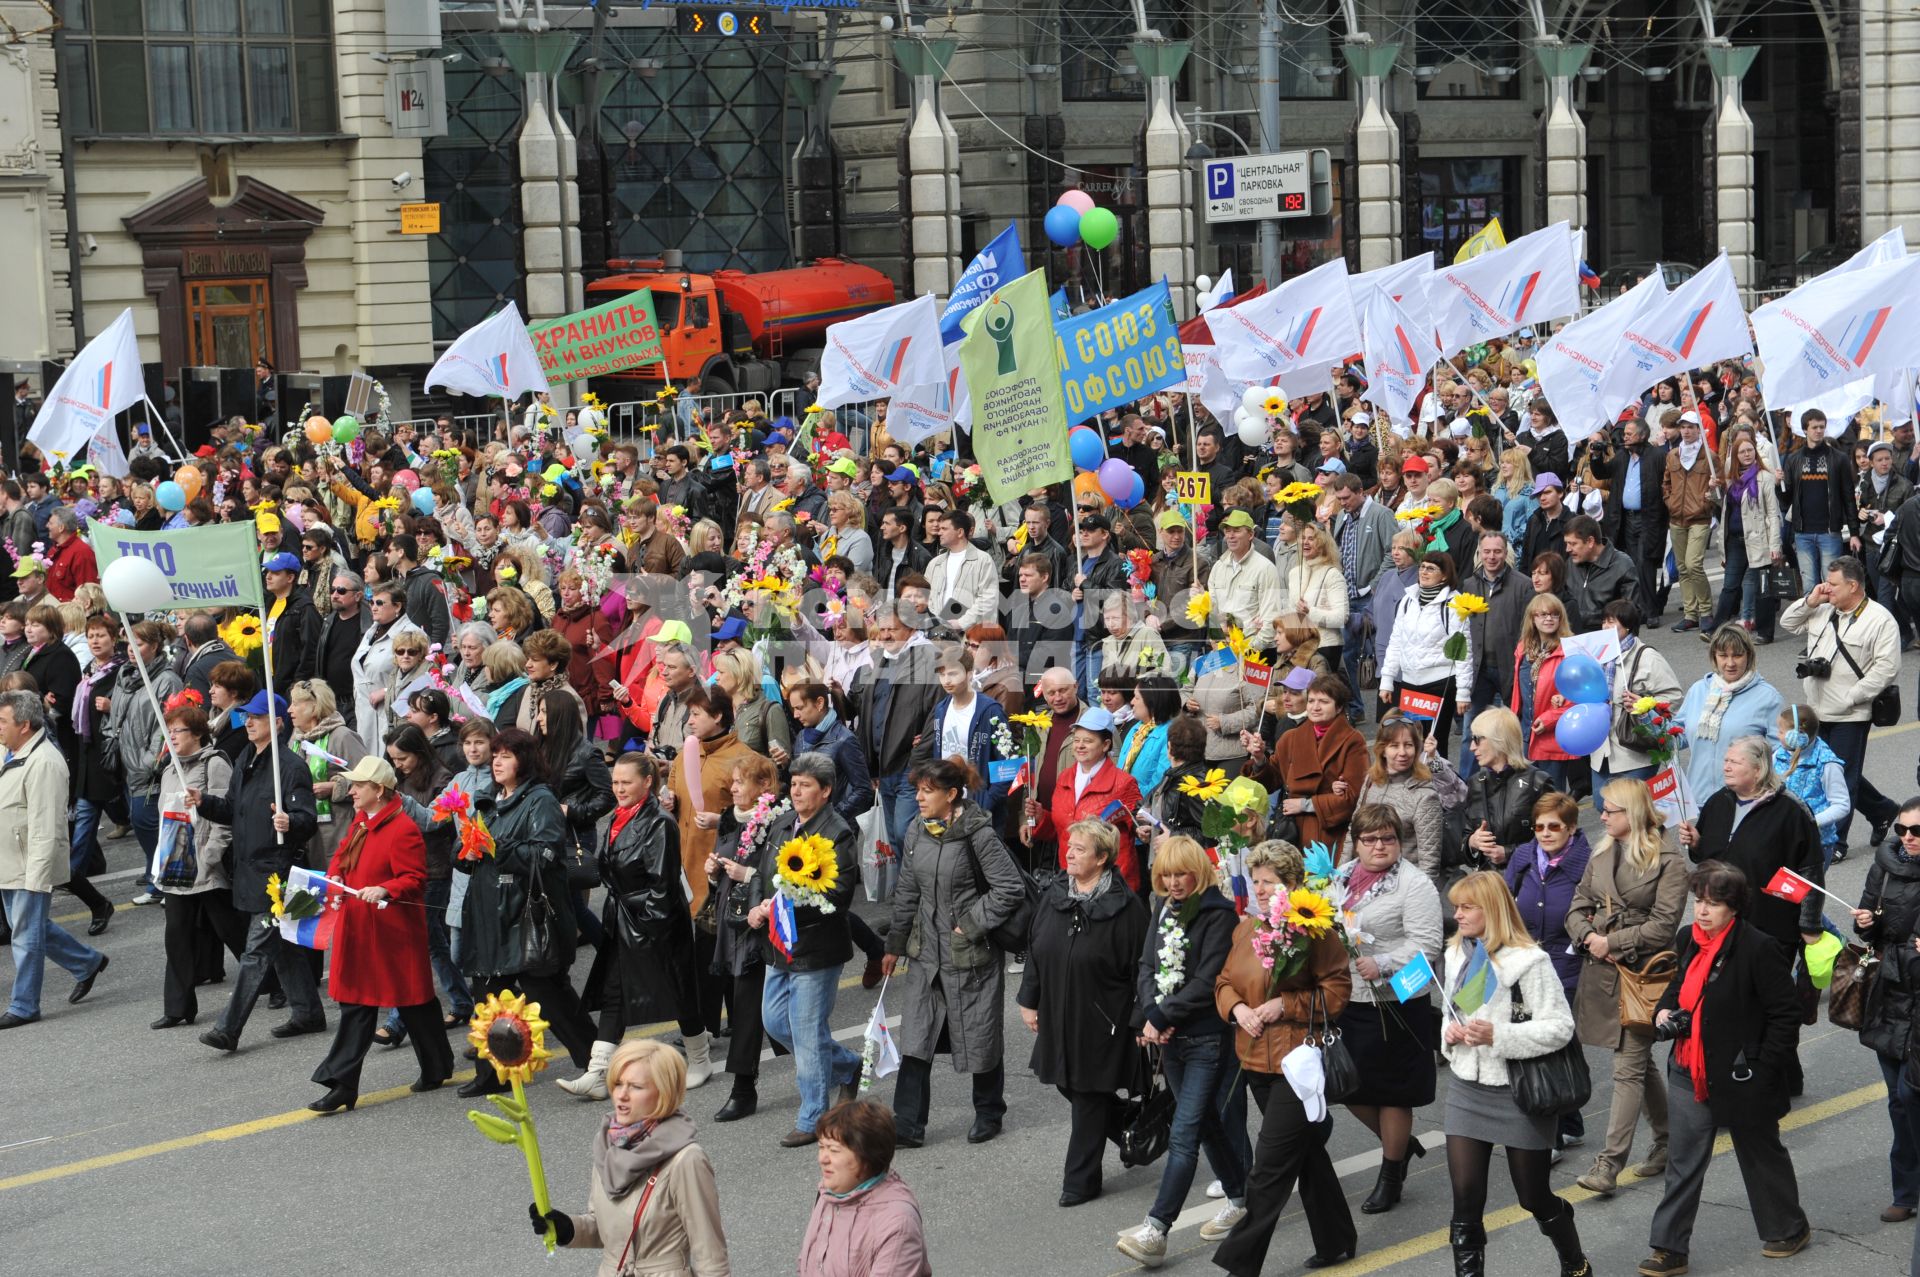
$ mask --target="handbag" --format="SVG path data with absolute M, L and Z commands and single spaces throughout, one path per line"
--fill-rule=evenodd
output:
M 1514 1101 L 1521 1112 L 1534 1117 L 1553 1117 L 1583 1107 L 1591 1097 L 1592 1084 L 1583 1049 L 1576 1036 L 1570 1036 L 1569 1041 L 1560 1048 L 1543 1056 L 1506 1060 Z M 1513 989 L 1513 1024 L 1530 1021 L 1521 987 L 1516 984 Z
M 1790 601 L 1802 597 L 1801 581 L 1797 563 L 1790 560 L 1768 565 L 1762 569 L 1759 584 L 1761 597 L 1783 601 Z
M 1149 1165 L 1168 1149 L 1177 1100 L 1165 1081 L 1158 1052 L 1149 1048 L 1145 1054 L 1146 1083 L 1139 1093 L 1123 1101 L 1118 1142 L 1121 1161 L 1128 1168 Z
M 1892 681 L 1877 695 L 1870 706 L 1871 724 L 1877 727 L 1893 726 L 1899 722 L 1902 710 L 1900 694 L 1897 681 Z M 1836 617 L 1830 617 L 1837 652 L 1846 662 L 1858 680 L 1865 678 L 1861 668 L 1841 638 Z
M 1650 1029 L 1658 1006 L 1679 970 L 1677 954 L 1671 950 L 1664 950 L 1649 957 L 1638 970 L 1623 964 L 1616 965 L 1620 1024 L 1625 1028 Z
M 1016 865 L 1016 873 L 1020 880 L 1022 893 L 1020 902 L 1005 920 L 988 930 L 988 938 L 993 945 L 1006 953 L 1025 953 L 1028 949 L 1038 894 L 1033 880 Z M 977 892 L 984 898 L 989 895 L 989 885 L 971 841 L 967 840 L 964 844 Z
M 560 966 L 561 954 L 553 905 L 543 881 L 540 858 L 536 857 L 535 865 L 526 876 L 526 899 L 521 912 L 521 972 L 529 974 L 549 974 Z
M 1857 1031 L 1863 1027 L 1866 1009 L 1880 960 L 1870 947 L 1850 941 L 1835 959 L 1833 975 L 1829 988 L 1828 1020 L 1837 1027 Z
M 1323 1092 L 1328 1105 L 1340 1104 L 1360 1090 L 1362 1080 L 1358 1067 L 1342 1040 L 1342 1031 L 1332 1025 L 1323 991 L 1316 988 L 1313 994 L 1313 1008 L 1318 1010 L 1321 1028 L 1316 1041 L 1312 1031 L 1312 1010 L 1309 1015 L 1309 1040 L 1320 1049 L 1324 1079 Z
M 1660 743 L 1661 734 L 1641 721 L 1628 705 L 1616 705 L 1613 711 L 1612 738 L 1617 746 L 1644 754 Z M 1634 682 L 1647 649 L 1646 643 L 1636 644 L 1636 649 L 1626 671 L 1623 687 L 1625 691 L 1638 695 Z

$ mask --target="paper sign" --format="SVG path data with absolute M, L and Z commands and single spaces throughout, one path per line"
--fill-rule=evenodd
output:
M 1176 498 L 1180 504 L 1199 505 L 1211 504 L 1211 476 L 1208 472 L 1186 471 L 1176 471 Z
M 988 765 L 988 780 L 991 785 L 1015 781 L 1026 761 L 1020 758 L 990 761 Z
M 1272 679 L 1272 667 L 1248 662 L 1244 668 L 1244 681 L 1250 685 L 1263 688 L 1269 687 Z
M 1408 717 L 1431 721 L 1437 719 L 1443 703 L 1442 696 L 1403 688 L 1400 693 L 1399 710 Z
M 1230 667 L 1237 662 L 1237 658 L 1231 649 L 1223 647 L 1208 653 L 1194 661 L 1191 668 L 1196 678 Z

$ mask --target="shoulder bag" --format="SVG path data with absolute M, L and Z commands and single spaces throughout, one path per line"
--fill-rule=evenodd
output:
M 1668 987 L 1678 973 L 1677 953 L 1669 949 L 1652 954 L 1636 969 L 1623 963 L 1614 963 L 1617 978 L 1617 998 L 1620 1023 L 1624 1028 L 1651 1029 L 1655 1012 Z M 1613 926 L 1625 909 L 1624 901 L 1618 900 L 1608 891 L 1609 912 L 1608 927 Z
M 1893 726 L 1899 722 L 1902 710 L 1897 678 L 1875 696 L 1870 708 L 1872 726 L 1879 727 Z M 1831 615 L 1830 620 L 1837 652 L 1852 670 L 1857 680 L 1865 678 L 1863 672 L 1841 637 L 1836 615 Z
M 1177 1100 L 1165 1080 L 1157 1050 L 1146 1048 L 1141 1066 L 1146 1076 L 1145 1084 L 1137 1089 L 1137 1093 L 1122 1101 L 1118 1146 L 1122 1165 L 1131 1168 L 1147 1165 L 1158 1159 L 1168 1149 Z
M 1015 954 L 1028 952 L 1038 892 L 1032 878 L 1015 865 L 1021 884 L 1021 900 L 1006 920 L 988 930 L 988 938 L 993 945 L 1006 953 Z M 983 899 L 990 895 L 990 887 L 970 838 L 962 841 L 977 891 Z
M 1541 1056 L 1506 1060 L 1512 1094 L 1517 1107 L 1525 1114 L 1535 1117 L 1551 1117 L 1583 1107 L 1591 1097 L 1591 1077 L 1580 1042 L 1575 1034 L 1561 1048 Z M 1512 990 L 1513 1009 L 1511 1023 L 1530 1022 L 1521 988 L 1517 983 Z
M 1317 1046 L 1321 1053 L 1323 1070 L 1323 1092 L 1328 1105 L 1339 1104 L 1360 1090 L 1362 1083 L 1360 1072 L 1348 1049 L 1341 1040 L 1342 1032 L 1332 1024 L 1323 991 L 1316 987 L 1313 992 L 1309 1020 L 1309 1042 Z M 1313 1011 L 1318 1012 L 1319 1028 L 1317 1035 L 1312 1030 Z
M 1644 754 L 1660 743 L 1660 736 L 1640 720 L 1627 705 L 1615 704 L 1613 711 L 1612 737 L 1616 746 Z M 1648 646 L 1642 641 L 1637 644 L 1627 670 L 1623 685 L 1626 691 L 1637 697 L 1641 693 L 1633 686 Z
M 1832 979 L 1829 989 L 1828 1016 L 1831 1023 L 1837 1027 L 1857 1031 L 1864 1026 L 1866 1009 L 1880 960 L 1869 946 L 1849 941 L 1835 960 Z
M 544 880 L 545 853 L 536 853 L 533 863 L 526 875 L 526 898 L 521 917 L 521 958 L 520 969 L 523 973 L 537 975 L 550 974 L 560 966 L 562 958 L 553 905 Z

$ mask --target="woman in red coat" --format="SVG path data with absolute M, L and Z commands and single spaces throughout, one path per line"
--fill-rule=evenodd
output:
M 1023 826 L 1023 837 L 1030 845 L 1049 840 L 1058 841 L 1060 869 L 1065 870 L 1067 831 L 1076 822 L 1090 818 L 1112 824 L 1120 838 L 1114 866 L 1136 893 L 1142 889 L 1143 877 L 1133 834 L 1133 815 L 1143 800 L 1135 778 L 1110 760 L 1112 717 L 1104 708 L 1088 708 L 1074 724 L 1070 747 L 1075 766 L 1062 769 L 1047 808 L 1029 798 L 1029 823 Z
M 412 1043 L 422 1073 L 410 1089 L 418 1093 L 440 1087 L 453 1073 L 453 1056 L 444 1030 L 429 963 L 424 895 L 427 874 L 424 838 L 412 818 L 406 815 L 396 794 L 397 778 L 388 761 L 370 754 L 345 773 L 355 813 L 332 860 L 328 876 L 352 890 L 337 903 L 328 991 L 342 1011 L 335 1042 L 311 1079 L 330 1089 L 308 1108 L 322 1114 L 355 1107 L 362 1066 L 371 1047 L 380 1007 L 396 1006 Z

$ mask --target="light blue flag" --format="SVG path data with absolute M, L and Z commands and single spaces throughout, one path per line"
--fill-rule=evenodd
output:
M 1020 278 L 1027 274 L 1017 224 L 1010 225 L 972 259 L 955 285 L 940 321 L 943 342 L 949 344 L 958 341 L 963 334 L 961 320 L 1004 284 Z
M 1187 376 L 1167 283 L 1163 280 L 1128 297 L 1068 319 L 1054 319 L 1069 424 L 1094 417 L 1115 404 L 1131 403 L 1153 392 L 1184 383 Z
M 1411 961 L 1404 966 L 1390 978 L 1389 985 L 1399 1001 L 1403 1004 L 1421 993 L 1435 980 L 1435 973 L 1429 959 L 1424 952 L 1418 952 Z
M 1050 301 L 1054 317 L 1059 320 L 1071 318 L 1071 307 L 1064 284 L 1050 295 Z

